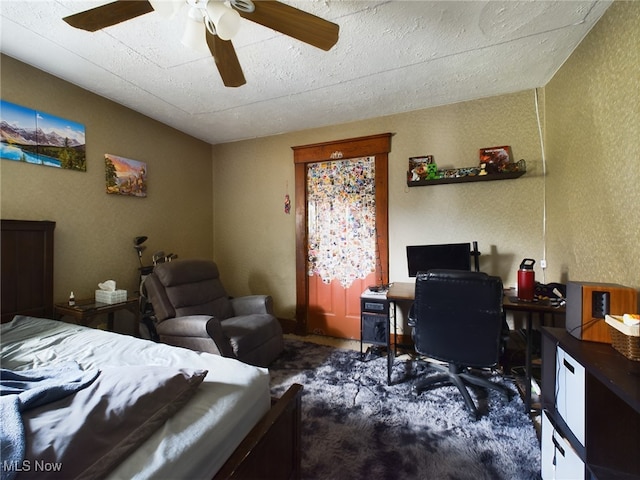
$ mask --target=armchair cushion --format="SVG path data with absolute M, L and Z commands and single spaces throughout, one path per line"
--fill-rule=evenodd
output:
M 254 314 L 234 317 L 222 321 L 222 326 L 224 333 L 234 352 L 242 352 L 243 361 L 256 365 L 268 365 L 283 349 L 282 329 L 278 321 L 270 314 Z
M 234 352 L 228 340 L 223 332 L 221 324 L 219 320 L 207 315 L 194 315 L 168 319 L 157 325 L 156 330 L 164 343 L 179 346 L 193 350 L 206 352 L 228 357 L 234 357 Z
M 201 261 L 179 261 L 170 263 L 171 268 L 156 268 L 151 276 L 156 278 L 162 284 L 165 295 L 153 302 L 155 311 L 159 321 L 172 317 L 178 317 L 206 313 L 221 320 L 233 316 L 234 312 L 231 303 L 219 277 L 219 271 L 215 262 Z M 158 308 L 155 304 L 160 299 Z

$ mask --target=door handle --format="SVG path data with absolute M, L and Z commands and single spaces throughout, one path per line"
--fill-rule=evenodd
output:
M 575 367 L 568 362 L 567 361 L 566 359 L 563 359 L 563 364 L 572 374 L 575 373 Z
M 565 456 L 565 451 L 563 447 L 559 444 L 555 437 L 555 435 L 552 435 L 552 441 L 557 450 L 558 450 L 563 457 Z

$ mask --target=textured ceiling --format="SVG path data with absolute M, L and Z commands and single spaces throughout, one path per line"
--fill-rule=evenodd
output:
M 328 53 L 243 19 L 241 29 L 233 42 L 248 84 L 237 88 L 224 88 L 211 56 L 188 49 L 180 43 L 182 19 L 165 20 L 154 12 L 93 33 L 71 28 L 61 18 L 108 2 L 60 0 L 17 1 L 3 0 L 0 5 L 1 52 L 210 143 L 214 144 L 359 120 L 544 86 L 606 10 L 611 1 L 401 1 L 285 0 L 288 4 L 340 25 L 339 41 Z

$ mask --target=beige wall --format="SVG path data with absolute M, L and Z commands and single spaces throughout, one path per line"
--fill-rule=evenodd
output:
M 55 255 L 54 300 L 64 302 L 72 289 L 77 298 L 92 297 L 98 282 L 108 279 L 115 279 L 119 287 L 132 292 L 137 289 L 138 261 L 133 246 L 134 236 L 148 235 L 143 260 L 149 265 L 152 254 L 157 251 L 174 252 L 183 257 L 211 258 L 213 251 L 212 173 L 211 146 L 112 102 L 28 66 L 9 57 L 2 56 L 1 83 L 1 98 L 7 101 L 73 120 L 85 125 L 87 148 L 87 172 L 77 172 L 4 160 L 0 161 L 0 209 L 2 218 L 55 221 Z M 105 194 L 105 152 L 145 162 L 148 168 L 148 198 L 137 198 Z
M 295 214 L 286 215 L 282 207 L 287 190 L 294 200 L 294 171 L 292 146 L 390 132 L 394 133 L 389 161 L 389 215 L 390 281 L 407 281 L 405 246 L 411 244 L 477 241 L 482 252 L 481 265 L 483 269 L 502 276 L 506 284 L 513 284 L 520 260 L 525 257 L 541 258 L 541 231 L 542 182 L 534 96 L 531 91 L 325 128 L 223 145 L 214 146 L 214 207 L 216 222 L 214 254 L 226 276 L 226 284 L 232 283 L 234 291 L 250 292 L 260 287 L 271 292 L 282 318 L 293 318 L 295 311 Z M 526 159 L 530 171 L 518 180 L 408 188 L 406 184 L 408 157 L 431 154 L 440 166 L 461 167 L 477 165 L 479 148 L 511 144 L 515 159 Z
M 548 158 L 548 258 L 552 276 L 577 281 L 612 282 L 640 289 L 640 1 L 618 2 L 614 3 L 545 89 L 547 110 L 546 134 Z
M 616 2 L 546 89 L 540 90 L 539 108 L 545 143 L 547 178 L 543 178 L 543 163 L 534 98 L 534 90 L 347 124 L 241 142 L 214 146 L 214 208 L 216 223 L 214 255 L 225 274 L 226 283 L 239 292 L 269 291 L 274 297 L 279 316 L 293 318 L 295 310 L 295 263 L 294 256 L 295 216 L 283 214 L 284 194 L 294 194 L 292 146 L 390 132 L 394 133 L 389 161 L 390 280 L 406 281 L 405 245 L 412 244 L 478 240 L 482 254 L 481 269 L 501 276 L 507 286 L 515 285 L 518 266 L 523 257 L 536 258 L 536 279 L 545 282 L 576 280 L 619 283 L 639 288 L 640 226 L 639 118 L 638 25 L 640 2 Z M 529 172 L 519 179 L 495 182 L 408 188 L 404 180 L 409 156 L 432 154 L 440 166 L 470 166 L 477 163 L 479 147 L 511 144 L 515 159 L 525 158 Z M 549 266 L 543 272 L 540 261 L 545 255 Z

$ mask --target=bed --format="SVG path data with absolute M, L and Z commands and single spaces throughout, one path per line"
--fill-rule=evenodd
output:
M 106 378 L 107 373 L 118 378 L 117 385 L 125 385 L 129 376 L 131 381 L 177 370 L 188 373 L 188 395 L 160 425 L 127 451 L 104 455 L 113 463 L 99 471 L 102 477 L 112 479 L 155 478 L 300 478 L 300 401 L 302 386 L 294 385 L 279 399 L 270 398 L 269 375 L 266 369 L 250 366 L 235 360 L 156 343 L 133 337 L 34 316 L 32 307 L 25 308 L 27 315 L 21 315 L 18 308 L 9 322 L 3 304 L 3 323 L 1 327 L 2 367 L 18 373 L 60 365 L 76 364 L 85 372 L 100 371 L 98 379 Z M 30 435 L 47 429 L 37 427 L 50 415 L 45 405 L 32 410 L 33 416 L 24 415 L 25 431 Z M 70 457 L 66 457 L 66 466 L 87 455 L 81 448 L 68 448 Z M 93 438 L 81 437 L 82 445 L 93 451 L 92 443 L 109 443 L 97 432 Z M 31 446 L 61 441 L 67 436 L 54 433 L 52 439 L 27 440 Z M 5 255 L 12 255 L 3 247 L 2 285 L 12 281 L 10 269 L 5 269 Z M 97 379 L 88 389 L 84 396 L 96 395 L 90 389 L 100 385 Z M 22 469 L 16 478 L 26 477 L 35 472 Z M 27 222 L 29 235 L 33 235 L 34 222 Z M 35 262 L 37 269 L 48 268 L 45 262 Z M 29 446 L 25 459 L 36 454 Z M 102 429 L 91 424 L 89 431 Z M 68 398 L 82 397 L 81 391 Z M 36 453 L 48 451 L 44 447 Z M 3 219 L 3 237 L 6 223 Z M 99 380 L 108 386 L 108 380 Z

